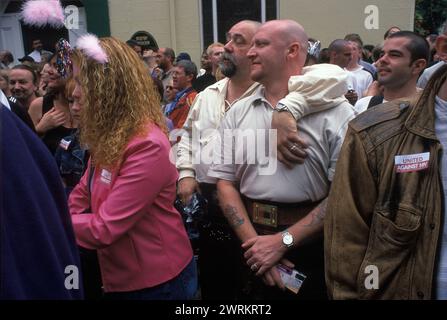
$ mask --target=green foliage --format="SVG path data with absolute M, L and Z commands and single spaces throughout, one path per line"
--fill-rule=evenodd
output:
M 415 21 L 415 31 L 423 35 L 427 35 L 433 33 L 438 33 L 439 29 L 447 19 L 447 0 L 416 0 Z

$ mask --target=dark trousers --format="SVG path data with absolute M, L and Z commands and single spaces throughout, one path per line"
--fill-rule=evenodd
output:
M 81 265 L 83 280 L 84 294 L 85 300 L 100 300 L 103 295 L 101 274 L 96 250 L 91 250 L 79 247 Z
M 297 294 L 287 289 L 283 291 L 276 287 L 270 287 L 264 284 L 261 278 L 255 276 L 246 266 L 241 266 L 244 268 L 246 276 L 245 285 L 245 289 L 240 299 L 261 300 L 327 300 L 327 291 L 325 283 L 324 262 L 324 251 L 323 240 L 319 239 L 312 243 L 307 244 L 289 251 L 285 257 L 295 264 L 295 269 L 307 277 L 304 281 L 301 288 Z
M 276 287 L 270 287 L 264 284 L 262 278 L 256 277 L 246 264 L 241 246 L 241 242 L 234 233 L 219 207 L 216 194 L 216 186 L 209 184 L 200 184 L 202 194 L 208 201 L 208 210 L 204 222 L 201 226 L 199 245 L 200 250 L 199 259 L 199 280 L 203 300 L 249 300 L 260 299 L 283 300 L 322 300 L 327 299 L 324 268 L 324 244 L 322 238 L 289 251 L 285 257 L 295 264 L 295 269 L 307 276 L 298 294 L 294 294 L 290 291 L 283 291 Z M 259 235 L 264 234 L 254 223 Z
M 216 185 L 202 183 L 200 186 L 202 194 L 208 201 L 208 210 L 200 227 L 199 250 L 200 250 L 198 262 L 199 268 L 199 281 L 201 289 L 201 295 L 203 300 L 233 300 L 237 299 L 240 288 L 241 280 L 240 267 L 242 256 L 242 252 L 240 240 L 236 236 L 229 225 L 219 207 L 216 192 Z

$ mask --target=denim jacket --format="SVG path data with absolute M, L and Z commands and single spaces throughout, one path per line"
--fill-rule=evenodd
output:
M 325 220 L 325 250 L 326 280 L 330 297 L 336 299 L 432 299 L 437 257 L 437 247 L 442 227 L 443 203 L 443 192 L 440 174 L 441 145 L 435 134 L 434 124 L 435 118 L 434 103 L 436 93 L 432 92 L 426 103 L 397 101 L 380 105 L 362 114 L 351 122 L 342 148 L 329 198 Z M 375 276 L 377 286 L 372 286 Z
M 88 155 L 88 151 L 80 147 L 79 136 L 79 131 L 77 131 L 72 134 L 62 139 L 61 140 L 55 154 L 55 158 L 62 178 L 64 181 L 66 187 L 71 189 L 78 184 L 87 167 Z

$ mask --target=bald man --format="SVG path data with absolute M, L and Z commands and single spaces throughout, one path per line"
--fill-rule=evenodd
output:
M 346 68 L 348 66 L 352 59 L 352 52 L 350 43 L 348 41 L 341 39 L 336 39 L 329 45 L 328 50 L 329 48 L 330 63 L 333 64 L 337 65 L 342 68 Z
M 306 59 L 308 42 L 306 33 L 300 24 L 290 20 L 274 20 L 263 24 L 254 35 L 252 46 L 247 55 L 251 62 L 250 77 L 261 84 L 260 88 L 251 96 L 236 103 L 227 114 L 221 126 L 222 143 L 216 147 L 214 163 L 207 175 L 217 178 L 218 199 L 225 216 L 242 244 L 248 278 L 241 284 L 247 294 L 244 298 L 286 299 L 324 299 L 326 295 L 324 279 L 322 228 L 325 202 L 348 121 L 354 117 L 353 109 L 344 97 L 347 86 L 345 72 L 337 77 L 325 77 L 323 70 L 319 75 L 318 70 L 338 68 L 330 65 L 303 67 Z M 308 156 L 302 165 L 291 168 L 276 159 L 276 140 L 270 133 L 273 113 L 283 114 L 283 107 L 279 102 L 292 90 L 289 81 L 304 79 L 309 69 L 316 73 L 312 81 L 302 81 L 296 88 L 298 94 L 306 93 L 307 99 L 301 100 L 302 104 L 331 104 L 332 108 L 324 111 L 303 116 L 298 122 L 298 133 L 308 144 Z M 293 266 L 307 277 L 297 295 L 286 290 L 279 272 Z M 289 148 L 292 152 L 299 147 L 293 144 Z M 325 84 L 315 90 L 321 83 Z

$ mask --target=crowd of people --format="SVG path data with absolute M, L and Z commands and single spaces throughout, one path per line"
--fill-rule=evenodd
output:
M 145 49 L 136 42 L 85 35 L 73 46 L 61 38 L 50 52 L 43 49 L 41 39 L 33 39 L 33 51 L 16 64 L 8 51 L 0 52 L 0 91 L 2 131 L 2 184 L 5 237 L 8 250 L 2 250 L 12 262 L 2 275 L 0 298 L 13 299 L 68 298 L 137 300 L 364 299 L 447 299 L 447 225 L 444 207 L 447 183 L 447 65 L 447 25 L 439 36 L 424 36 L 391 26 L 378 46 L 364 45 L 360 35 L 352 33 L 331 42 L 328 48 L 321 49 L 319 40 L 309 38 L 303 27 L 293 20 L 274 20 L 262 23 L 246 20 L 235 23 L 227 32 L 226 44 L 212 43 L 202 52 L 200 70 L 185 51 L 177 55 L 172 48 Z M 82 281 L 75 291 L 64 286 L 64 268 L 69 265 L 79 266 Z M 42 267 L 34 269 L 35 282 L 19 273 L 38 255 Z M 197 226 L 198 241 L 193 241 L 187 222 Z M 371 265 L 379 274 L 367 285 Z M 36 285 L 58 273 L 49 286 Z M 200 211 L 201 215 L 184 215 L 189 208 Z M 205 204 L 197 209 L 196 198 L 201 195 Z

